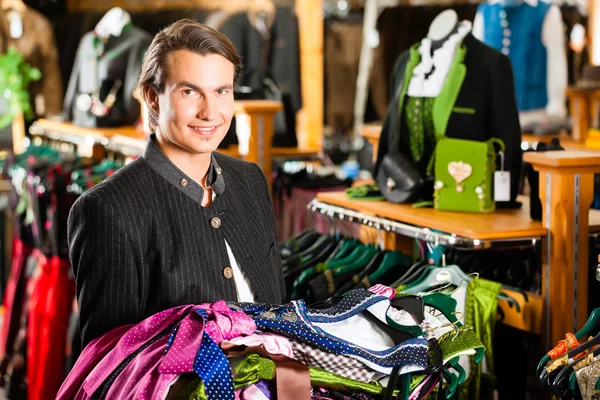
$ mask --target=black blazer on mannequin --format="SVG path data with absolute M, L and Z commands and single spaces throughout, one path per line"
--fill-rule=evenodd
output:
M 511 171 L 511 200 L 516 199 L 522 162 L 521 133 L 515 97 L 512 67 L 508 58 L 503 54 L 479 41 L 469 33 L 464 39 L 456 54 L 453 64 L 448 74 L 447 81 L 434 106 L 434 114 L 438 116 L 440 131 L 436 132 L 452 138 L 480 141 L 486 141 L 493 137 L 500 138 L 506 146 L 505 157 L 505 170 Z M 394 69 L 390 93 L 394 94 L 384 120 L 374 172 L 376 176 L 383 157 L 390 151 L 398 150 L 412 160 L 408 135 L 403 117 L 404 113 L 399 108 L 400 100 L 404 97 L 414 68 L 421 61 L 417 45 L 398 56 Z M 399 136 L 399 149 L 391 149 L 395 136 Z
M 145 53 L 152 40 L 152 35 L 134 26 L 126 27 L 119 37 L 110 36 L 102 52 L 98 57 L 96 40 L 93 32 L 89 32 L 81 39 L 78 49 L 64 102 L 64 118 L 78 126 L 89 127 L 114 127 L 134 124 L 140 116 L 140 108 L 139 103 L 133 96 L 133 92 L 138 81 Z M 108 115 L 99 117 L 93 114 L 90 109 L 81 108 L 78 99 L 80 95 L 90 95 L 95 88 L 96 79 L 99 87 L 99 99 L 104 101 L 118 79 L 122 83 L 117 93 L 117 100 Z

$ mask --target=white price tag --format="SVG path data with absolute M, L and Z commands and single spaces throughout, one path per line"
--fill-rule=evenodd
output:
M 511 180 L 509 171 L 494 171 L 494 201 L 510 201 L 510 184 Z

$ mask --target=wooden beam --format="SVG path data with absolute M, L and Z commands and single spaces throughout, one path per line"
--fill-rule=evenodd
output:
M 600 0 L 588 0 L 588 33 L 587 37 L 589 42 L 589 52 L 590 60 L 589 60 L 592 65 L 600 65 L 600 41 L 597 36 L 600 35 Z
M 542 273 L 542 294 L 545 305 L 545 323 L 542 330 L 545 334 L 546 349 L 563 339 L 566 332 L 575 332 L 584 325 L 588 317 L 587 307 L 588 293 L 588 256 L 589 210 L 594 194 L 594 173 L 600 171 L 600 154 L 567 150 L 566 151 L 528 152 L 524 154 L 524 160 L 532 164 L 533 168 L 540 173 L 540 188 L 539 193 L 542 204 L 543 225 L 549 232 L 547 243 L 547 257 Z
M 324 21 L 322 0 L 296 0 L 296 11 L 299 27 L 302 96 L 303 108 L 298 114 L 297 133 L 299 147 L 322 149 L 323 145 L 324 89 L 323 41 L 324 37 L 323 27 Z

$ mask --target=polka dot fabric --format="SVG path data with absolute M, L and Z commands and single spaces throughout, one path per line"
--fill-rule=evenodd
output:
M 93 367 L 78 392 L 86 394 L 81 399 L 127 398 L 144 399 L 164 398 L 172 384 L 182 373 L 195 373 L 203 380 L 208 399 L 234 399 L 232 376 L 228 361 L 213 337 L 219 341 L 255 333 L 256 326 L 252 319 L 239 310 L 231 310 L 224 301 L 213 304 L 191 305 L 173 308 L 157 314 L 123 332 L 112 350 Z
M 409 339 L 387 350 L 379 351 L 369 350 L 334 336 L 321 329 L 312 323 L 322 322 L 337 322 L 342 321 L 364 311 L 369 307 L 381 301 L 389 302 L 389 298 L 372 293 L 365 289 L 358 289 L 347 293 L 338 303 L 327 309 L 308 309 L 301 299 L 281 306 L 275 305 L 240 303 L 229 303 L 233 307 L 237 307 L 252 317 L 259 331 L 278 333 L 334 354 L 352 356 L 360 361 L 385 368 L 401 367 L 407 365 L 426 367 L 428 360 L 427 353 L 428 345 L 426 340 L 422 338 Z

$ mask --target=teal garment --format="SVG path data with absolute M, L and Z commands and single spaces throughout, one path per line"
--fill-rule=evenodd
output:
M 469 376 L 461 387 L 461 399 L 492 399 L 493 395 L 495 378 L 494 369 L 493 340 L 493 336 L 497 315 L 497 309 L 498 305 L 497 298 L 501 289 L 501 284 L 499 283 L 479 278 L 475 278 L 468 283 L 465 316 L 465 325 L 469 325 L 473 327 L 477 335 L 485 347 L 485 359 L 479 365 L 475 365 L 474 358 L 470 358 L 471 372 Z M 487 365 L 489 374 L 484 374 L 482 368 L 484 361 Z
M 428 97 L 411 97 L 407 96 L 405 100 L 405 121 L 409 137 L 410 148 L 413 161 L 417 164 L 421 164 L 422 161 L 428 163 L 433 153 L 436 143 L 436 137 L 433 119 L 433 106 L 436 98 Z

